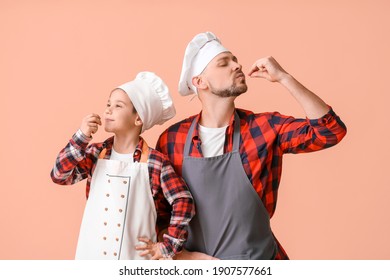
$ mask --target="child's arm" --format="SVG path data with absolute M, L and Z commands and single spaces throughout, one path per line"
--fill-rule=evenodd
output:
M 188 235 L 188 225 L 195 213 L 193 198 L 188 188 L 183 179 L 176 174 L 167 157 L 164 155 L 162 168 L 160 177 L 161 187 L 165 198 L 172 207 L 170 222 L 167 234 L 163 234 L 163 241 L 160 246 L 164 258 L 172 258 L 173 256 L 181 251 Z
M 151 176 L 152 192 L 158 197 L 155 197 L 157 213 L 157 222 L 163 220 L 163 222 L 160 226 L 164 224 L 167 217 L 169 221 L 169 225 L 165 234 L 163 234 L 162 242 L 156 243 L 145 237 L 139 236 L 139 240 L 147 244 L 135 246 L 135 250 L 141 251 L 140 256 L 151 255 L 153 259 L 171 259 L 178 253 L 182 251 L 184 242 L 186 241 L 188 234 L 187 228 L 190 221 L 195 213 L 193 199 L 183 179 L 176 174 L 167 157 L 153 149 L 149 156 L 149 172 Z
M 89 141 L 92 139 L 92 133 L 96 132 L 100 123 L 101 125 L 100 117 L 94 113 L 85 117 L 82 122 L 80 129 L 74 134 L 65 148 L 61 150 L 57 157 L 55 164 L 51 172 L 52 182 L 63 185 L 68 185 L 76 183 L 88 177 L 88 175 L 92 167 L 95 163 L 98 157 L 100 150 L 94 145 L 88 146 Z

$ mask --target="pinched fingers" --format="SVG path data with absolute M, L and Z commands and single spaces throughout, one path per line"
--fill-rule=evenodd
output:
M 100 125 L 102 124 L 100 116 L 97 114 L 93 114 L 95 113 L 91 114 L 87 116 L 85 117 L 87 118 L 85 118 L 87 122 L 92 124 L 92 123 Z
M 255 77 L 264 78 L 268 80 L 273 82 L 280 81 L 283 76 L 283 75 L 287 74 L 286 72 L 272 56 L 268 56 L 260 59 L 255 62 L 252 66 L 249 73 L 247 74 L 251 77 Z
M 268 58 L 262 58 L 258 60 L 252 65 L 248 74 L 251 77 L 259 77 L 264 78 L 264 77 L 263 73 L 267 71 L 267 66 L 266 68 Z
M 100 116 L 97 114 L 92 113 L 83 118 L 82 123 L 80 128 L 85 135 L 89 137 L 91 137 L 91 134 L 93 134 L 97 132 L 98 128 L 98 126 L 102 124 Z

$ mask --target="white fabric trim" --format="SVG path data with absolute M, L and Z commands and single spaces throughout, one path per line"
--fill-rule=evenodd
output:
M 226 126 L 219 128 L 210 128 L 202 126 L 199 123 L 199 130 L 200 138 L 202 143 L 201 147 L 202 151 L 204 157 L 212 157 L 220 155 L 222 155 L 224 151 L 224 146 L 225 140 L 226 130 L 228 126 Z

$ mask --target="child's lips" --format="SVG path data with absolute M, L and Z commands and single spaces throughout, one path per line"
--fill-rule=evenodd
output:
M 112 119 L 107 119 L 106 117 L 105 121 L 108 122 L 115 121 Z

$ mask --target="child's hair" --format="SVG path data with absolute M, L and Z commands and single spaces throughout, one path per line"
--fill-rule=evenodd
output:
M 135 107 L 133 106 L 132 112 L 135 114 L 137 114 L 137 111 Z

